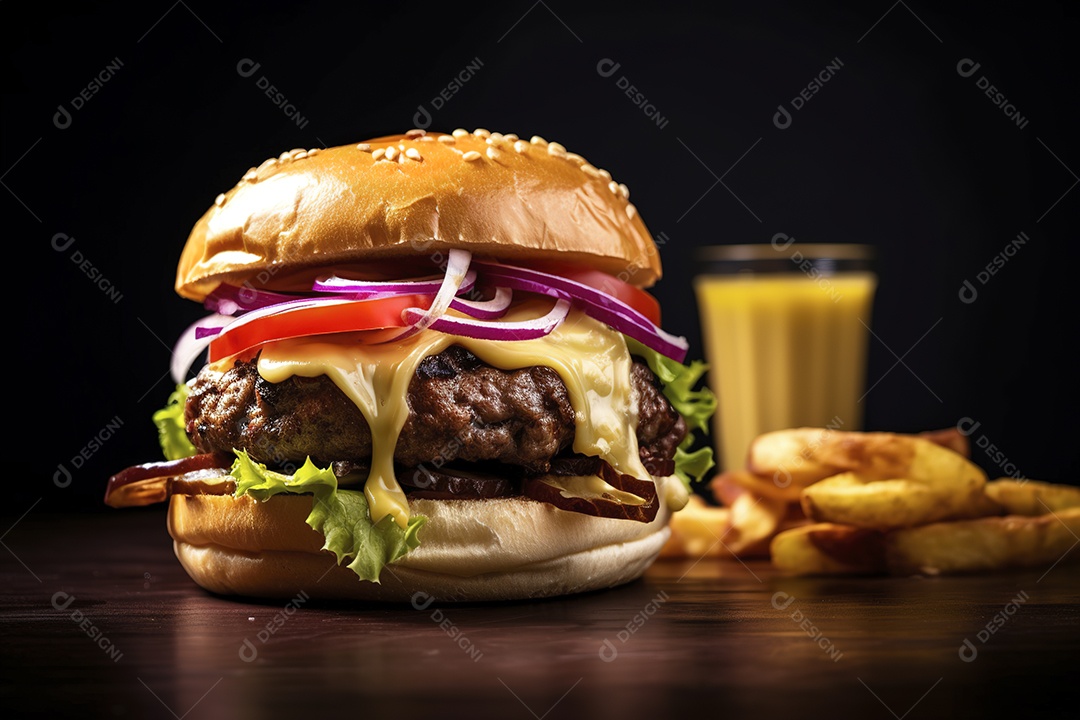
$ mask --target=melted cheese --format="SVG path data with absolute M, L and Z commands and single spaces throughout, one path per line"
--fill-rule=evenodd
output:
M 643 479 L 651 479 L 639 458 L 636 436 L 637 402 L 630 380 L 631 359 L 622 334 L 574 309 L 548 337 L 531 340 L 507 341 L 479 340 L 427 330 L 401 341 L 372 345 L 361 344 L 357 336 L 346 334 L 326 338 L 312 337 L 290 339 L 267 345 L 259 357 L 258 368 L 261 377 L 276 384 L 292 376 L 313 377 L 325 374 L 356 404 L 372 430 L 372 464 L 365 490 L 373 523 L 390 514 L 403 528 L 409 519 L 408 502 L 394 475 L 393 458 L 398 436 L 408 416 L 407 389 L 422 359 L 459 344 L 490 365 L 508 371 L 537 365 L 551 367 L 565 383 L 575 415 L 575 452 L 601 457 L 619 472 Z M 543 316 L 550 308 L 550 301 L 525 302 L 507 312 L 505 321 L 519 321 Z
M 606 499 L 626 505 L 639 506 L 645 503 L 644 498 L 629 492 L 619 490 L 598 476 L 591 475 L 587 476 L 545 476 L 542 481 L 559 489 L 561 495 L 566 498 L 583 498 L 587 500 L 600 499 Z

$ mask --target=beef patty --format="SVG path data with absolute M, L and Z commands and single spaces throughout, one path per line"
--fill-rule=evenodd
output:
M 530 472 L 546 472 L 553 457 L 573 446 L 575 416 L 566 386 L 555 371 L 543 365 L 508 371 L 490 366 L 460 346 L 453 346 L 420 362 L 408 391 L 409 414 L 394 451 L 395 462 L 409 467 L 432 462 L 440 465 L 457 460 L 473 462 L 492 461 L 520 466 Z M 280 383 L 267 382 L 257 372 L 257 359 L 238 362 L 224 374 L 204 368 L 194 381 L 185 410 L 186 430 L 193 444 L 202 452 L 244 450 L 254 459 L 273 467 L 298 463 L 308 457 L 321 466 L 340 461 L 366 464 L 372 453 L 371 431 L 359 408 L 327 377 L 292 377 Z M 644 361 L 634 358 L 631 379 L 640 412 L 637 433 L 641 457 L 644 462 L 670 459 L 687 432 L 685 422 L 663 395 L 658 381 Z

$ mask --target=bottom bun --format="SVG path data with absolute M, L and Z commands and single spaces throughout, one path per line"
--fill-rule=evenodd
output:
M 564 511 L 544 503 L 521 497 L 480 500 L 411 500 L 411 512 L 428 517 L 419 534 L 421 545 L 383 570 L 379 584 L 361 580 L 353 571 L 337 563 L 334 554 L 321 549 L 324 537 L 305 523 L 313 499 L 308 495 L 279 495 L 261 503 L 249 497 L 175 495 L 170 502 L 168 526 L 177 557 L 193 580 L 207 590 L 221 594 L 268 598 L 288 598 L 303 592 L 310 598 L 414 602 L 425 606 L 430 602 L 492 601 L 550 597 L 614 587 L 639 578 L 656 558 L 669 536 L 667 507 L 663 505 L 651 523 L 596 517 Z

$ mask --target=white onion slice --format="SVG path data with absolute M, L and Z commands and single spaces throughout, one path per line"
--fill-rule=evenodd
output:
M 503 316 L 510 305 L 512 298 L 512 292 L 509 288 L 499 287 L 492 299 L 485 301 L 472 301 L 457 297 L 452 300 L 450 308 L 475 318 L 493 320 Z
M 391 338 L 393 340 L 400 340 L 421 332 L 445 314 L 470 272 L 471 251 L 453 249 L 449 251 L 447 267 L 442 284 L 435 296 L 430 307 L 426 311 L 416 307 L 416 313 L 411 313 L 412 307 L 403 312 L 403 320 L 408 314 L 412 324 L 402 332 Z
M 353 299 L 369 299 L 412 294 L 429 295 L 437 293 L 445 284 L 445 277 L 427 280 L 403 281 L 361 281 L 344 278 L 334 275 L 318 277 L 313 284 L 312 290 L 316 292 L 325 292 L 348 296 Z M 467 272 L 457 292 L 469 292 L 473 288 L 476 278 L 476 272 Z

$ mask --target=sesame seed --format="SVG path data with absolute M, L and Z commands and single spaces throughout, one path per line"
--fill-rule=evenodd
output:
M 630 193 L 628 188 L 626 184 L 620 182 L 619 187 L 620 193 L 624 199 L 629 199 Z
M 438 137 L 438 141 L 442 143 L 452 145 L 456 143 L 455 137 L 451 135 L 442 135 Z
M 422 129 L 413 129 L 406 132 L 406 137 L 411 139 L 421 137 L 425 135 L 426 131 Z
M 393 161 L 399 153 L 398 148 L 391 146 L 386 149 L 385 156 L 387 160 Z
M 373 152 L 372 151 L 371 145 L 367 143 L 361 143 L 356 146 L 358 150 L 367 153 Z
M 219 194 L 215 199 L 215 206 L 220 207 L 224 205 L 226 198 L 224 194 Z
M 482 157 L 480 153 L 476 151 L 469 151 L 464 153 L 462 157 L 465 161 L 474 161 L 479 159 Z
M 636 208 L 633 204 L 628 203 L 626 207 L 626 213 L 629 219 L 633 219 L 637 213 Z
M 516 152 L 520 154 L 524 154 L 529 146 L 524 141 L 516 140 L 513 146 Z
M 458 128 L 452 131 L 452 136 L 456 138 L 463 137 L 469 135 L 468 131 L 462 128 Z
M 418 140 L 422 142 L 434 142 L 435 138 L 431 136 L 427 135 L 425 135 L 418 138 Z
M 496 133 L 491 133 L 487 140 L 488 144 L 501 142 L 505 138 L 501 133 L 495 132 Z
M 317 148 L 312 148 L 307 151 L 308 158 L 315 155 L 322 151 L 321 150 L 320 148 L 316 147 Z
M 611 181 L 607 184 L 609 189 L 613 194 L 618 195 L 620 192 L 619 185 L 615 181 Z
M 406 159 L 406 157 L 405 153 L 399 153 L 397 157 L 397 160 L 398 164 L 404 164 Z
M 419 151 L 415 148 L 408 148 L 405 153 L 405 156 L 415 161 L 422 162 L 423 159 Z
M 507 134 L 503 136 L 503 139 L 509 142 L 514 142 L 519 140 L 519 138 L 516 134 L 510 133 L 512 134 Z
M 387 150 L 380 148 L 373 151 L 372 156 L 373 160 L 377 161 L 381 159 L 385 154 Z
M 595 178 L 601 178 L 599 171 L 592 165 L 588 163 L 583 164 L 579 167 L 588 175 Z
M 552 142 L 547 145 L 547 150 L 550 155 L 557 156 L 565 156 L 566 152 L 565 148 L 560 144 L 556 142 Z
M 498 155 L 498 151 L 493 147 L 487 147 L 486 153 L 489 158 L 493 160 L 497 159 Z
M 574 153 L 566 153 L 566 159 L 575 164 L 580 166 L 586 163 L 586 161 L 581 155 Z
M 256 182 L 260 179 L 268 176 L 278 164 L 278 158 L 269 158 L 262 163 L 259 167 L 255 169 L 255 177 L 250 180 L 252 183 Z
M 309 154 L 305 151 L 300 151 L 300 152 L 292 154 L 292 160 L 300 160 L 306 158 Z
M 289 151 L 289 155 L 294 159 L 296 159 L 300 156 L 306 157 L 307 153 L 303 148 L 295 148 Z
M 475 136 L 484 138 L 489 137 L 491 133 L 486 129 L 482 128 L 478 128 L 473 131 L 473 133 Z
M 612 179 L 611 173 L 606 170 L 602 168 L 598 170 L 599 174 L 606 180 L 611 181 Z
M 535 135 L 530 138 L 530 143 L 534 145 L 540 145 L 545 146 L 549 143 L 542 137 L 537 135 Z
M 291 161 L 290 153 L 287 151 L 281 154 L 278 158 L 278 161 L 282 163 Z
M 242 178 L 242 181 L 253 182 L 257 180 L 258 172 L 256 168 L 252 167 L 246 172 Z

